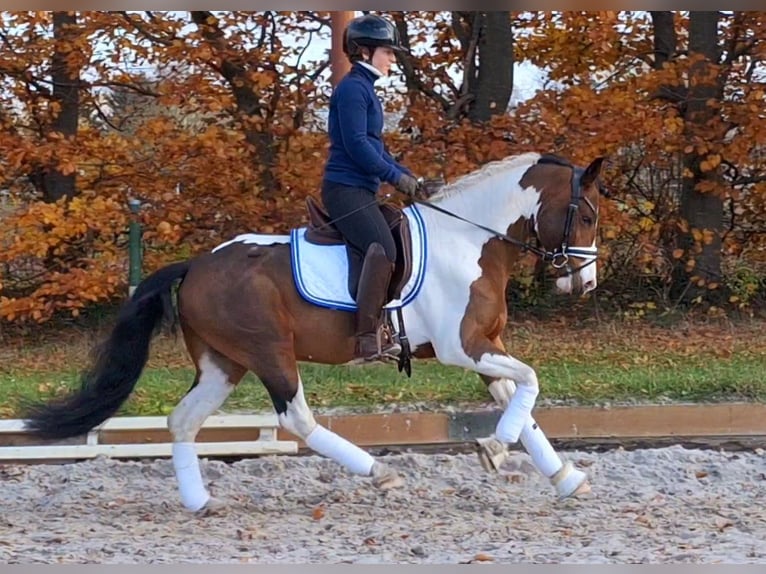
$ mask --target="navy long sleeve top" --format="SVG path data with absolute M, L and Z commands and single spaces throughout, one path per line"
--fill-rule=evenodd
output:
M 374 193 L 378 191 L 381 181 L 395 185 L 403 173 L 411 174 L 409 170 L 396 162 L 386 150 L 382 140 L 384 118 L 382 105 L 374 90 L 374 84 L 378 77 L 375 73 L 359 63 L 355 63 L 347 75 L 336 85 L 330 100 L 328 127 L 330 142 L 330 149 L 325 168 L 324 179 L 338 183 L 365 188 Z

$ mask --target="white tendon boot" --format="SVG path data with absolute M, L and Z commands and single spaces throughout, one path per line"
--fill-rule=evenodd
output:
M 588 494 L 592 491 L 588 479 L 587 474 L 575 468 L 569 460 L 563 464 L 560 470 L 553 475 L 550 479 L 551 484 L 555 487 L 559 499 L 564 499 Z

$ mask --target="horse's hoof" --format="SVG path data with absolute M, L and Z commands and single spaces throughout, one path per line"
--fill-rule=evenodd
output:
M 566 462 L 558 472 L 551 478 L 551 482 L 555 487 L 560 500 L 582 496 L 589 494 L 592 490 L 586 473 L 574 468 L 571 462 Z
M 486 472 L 498 472 L 503 463 L 507 460 L 509 454 L 506 446 L 494 437 L 476 439 L 476 447 L 478 456 L 481 464 Z
M 404 481 L 401 477 L 395 470 L 384 464 L 376 462 L 373 466 L 373 485 L 382 490 L 387 490 L 404 486 Z
M 203 507 L 195 512 L 194 513 L 195 517 L 202 518 L 222 514 L 226 507 L 226 504 L 222 501 L 218 499 L 211 497 Z

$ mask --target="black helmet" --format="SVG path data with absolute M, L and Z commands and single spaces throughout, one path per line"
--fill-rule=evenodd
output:
M 366 46 L 372 48 L 386 46 L 398 51 L 403 51 L 398 30 L 391 22 L 380 16 L 371 14 L 367 14 L 351 20 L 344 31 L 343 38 L 343 50 L 349 57 L 357 55 L 361 46 Z

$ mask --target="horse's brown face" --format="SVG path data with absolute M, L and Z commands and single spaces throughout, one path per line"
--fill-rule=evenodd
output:
M 538 211 L 536 225 L 538 238 L 547 251 L 557 253 L 552 264 L 560 272 L 556 284 L 558 290 L 565 293 L 583 294 L 597 288 L 596 247 L 600 185 L 598 178 L 604 158 L 597 158 L 584 170 L 554 161 L 538 163 L 542 185 L 541 204 Z

